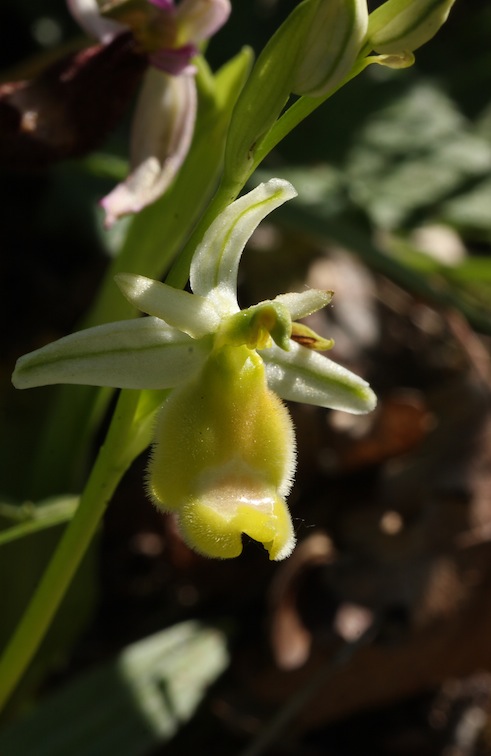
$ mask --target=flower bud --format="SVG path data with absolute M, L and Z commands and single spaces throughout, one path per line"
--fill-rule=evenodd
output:
M 352 67 L 363 44 L 368 22 L 367 0 L 305 0 L 296 6 L 262 51 L 238 99 L 230 125 L 225 156 L 225 172 L 227 177 L 235 178 L 245 173 L 252 165 L 255 145 L 266 135 L 280 115 L 291 94 L 322 96 L 336 88 Z
M 292 90 L 296 94 L 315 96 L 322 96 L 335 89 L 352 68 L 363 45 L 368 24 L 368 12 L 366 0 L 319 0 L 317 4 L 317 12 L 312 16 L 309 30 L 303 42 L 303 50 L 296 69 Z
M 284 500 L 290 487 L 295 465 L 294 437 L 292 425 L 288 412 L 277 396 L 267 386 L 264 364 L 256 352 L 245 347 L 226 346 L 213 352 L 198 377 L 172 393 L 163 407 L 149 470 L 149 492 L 157 505 L 167 511 L 176 513 L 180 530 L 187 543 L 199 552 L 212 557 L 227 558 L 238 556 L 242 550 L 242 532 L 262 543 L 274 561 L 290 555 L 295 540 L 290 515 Z
M 230 123 L 225 152 L 225 176 L 234 180 L 247 172 L 252 165 L 254 146 L 266 135 L 282 112 L 292 91 L 297 61 L 303 50 L 303 40 L 310 27 L 312 16 L 315 12 L 318 0 L 304 0 L 292 12 L 271 38 L 259 56 L 238 98 Z
M 412 52 L 426 43 L 436 34 L 447 18 L 455 0 L 388 0 L 369 16 L 368 41 L 372 49 L 381 54 L 396 54 L 402 52 Z

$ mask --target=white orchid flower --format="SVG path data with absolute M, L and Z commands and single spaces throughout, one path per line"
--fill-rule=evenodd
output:
M 161 408 L 148 479 L 148 490 L 155 503 L 166 511 L 175 512 L 184 538 L 193 547 L 206 555 L 225 558 L 239 555 L 242 549 L 243 532 L 264 545 L 273 560 L 288 556 L 296 541 L 286 501 L 295 470 L 295 444 L 291 419 L 280 398 L 358 413 L 369 412 L 376 404 L 375 396 L 365 381 L 324 356 L 292 340 L 297 330 L 292 322 L 326 306 L 332 293 L 313 289 L 282 295 L 241 311 L 237 301 L 237 272 L 243 248 L 260 221 L 274 209 L 297 194 L 285 180 L 273 179 L 235 201 L 214 220 L 194 254 L 190 273 L 191 294 L 139 275 L 119 274 L 115 279 L 126 298 L 149 317 L 103 325 L 70 335 L 20 358 L 12 380 L 17 389 L 56 383 L 74 383 L 136 389 L 174 389 Z

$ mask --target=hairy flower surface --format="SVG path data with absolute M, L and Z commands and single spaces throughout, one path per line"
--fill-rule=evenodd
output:
M 152 67 L 148 70 L 139 96 L 132 128 L 129 176 L 105 197 L 101 202 L 106 214 L 106 226 L 110 227 L 119 217 L 137 212 L 154 201 L 166 191 L 186 157 L 193 135 L 196 117 L 197 97 L 194 77 L 196 70 L 190 61 L 198 53 L 198 44 L 213 35 L 226 21 L 230 12 L 230 0 L 183 0 L 177 5 L 171 0 L 138 0 L 107 3 L 102 13 L 97 0 L 67 0 L 71 13 L 88 34 L 108 45 L 118 34 L 131 31 L 141 52 L 146 54 Z
M 376 404 L 375 396 L 365 381 L 319 353 L 293 341 L 298 330 L 292 322 L 326 306 L 332 293 L 313 289 L 281 295 L 241 311 L 236 293 L 238 265 L 244 246 L 258 224 L 269 212 L 297 194 L 288 182 L 274 178 L 232 203 L 213 222 L 193 256 L 190 278 L 192 294 L 135 274 L 119 274 L 116 279 L 125 297 L 149 317 L 103 325 L 70 335 L 20 358 L 13 376 L 14 386 L 21 388 L 57 383 L 75 383 L 138 389 L 175 388 L 161 408 L 149 472 L 148 489 L 152 499 L 166 511 L 175 512 L 185 541 L 203 554 L 224 558 L 237 556 L 242 550 L 241 536 L 243 532 L 264 545 L 272 559 L 282 559 L 292 551 L 295 540 L 290 514 L 285 502 L 295 471 L 295 441 L 290 416 L 279 398 L 360 413 L 369 412 Z M 329 344 L 303 327 L 300 339 L 323 349 Z

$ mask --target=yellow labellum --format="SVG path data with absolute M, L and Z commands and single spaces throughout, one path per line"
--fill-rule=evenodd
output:
M 176 512 L 183 537 L 193 548 L 208 556 L 228 558 L 237 556 L 242 551 L 241 535 L 245 533 L 265 546 L 272 559 L 282 559 L 290 553 L 294 544 L 293 526 L 284 498 L 290 487 L 295 465 L 294 436 L 290 415 L 280 400 L 267 386 L 264 365 L 259 356 L 250 348 L 226 346 L 212 353 L 198 377 L 173 393 L 163 406 L 149 470 L 149 491 L 156 504 L 167 511 Z

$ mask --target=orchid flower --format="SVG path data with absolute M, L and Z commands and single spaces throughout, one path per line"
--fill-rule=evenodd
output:
M 193 257 L 190 274 L 191 294 L 139 275 L 120 274 L 115 278 L 124 296 L 148 317 L 98 326 L 68 336 L 20 358 L 12 379 L 17 389 L 56 383 L 75 383 L 136 389 L 173 389 L 161 407 L 148 474 L 148 492 L 159 508 L 176 514 L 182 535 L 188 544 L 205 555 L 224 558 L 237 556 L 242 551 L 242 532 L 263 544 L 274 561 L 288 556 L 296 543 L 292 522 L 285 500 L 295 471 L 295 441 L 291 418 L 281 398 L 361 414 L 374 408 L 376 398 L 366 382 L 305 344 L 324 349 L 331 345 L 295 321 L 326 306 L 332 293 L 314 289 L 285 294 L 242 310 L 237 303 L 237 275 L 240 258 L 246 242 L 262 219 L 274 209 L 297 194 L 289 182 L 274 178 L 229 205 L 210 226 Z
M 101 13 L 97 0 L 67 0 L 70 11 L 85 31 L 107 45 L 118 35 L 130 29 L 141 52 L 146 53 L 152 67 L 147 71 L 137 105 L 132 130 L 130 154 L 130 173 L 126 180 L 117 186 L 100 202 L 106 214 L 106 227 L 110 227 L 118 218 L 130 213 L 135 213 L 154 201 L 165 192 L 185 159 L 193 136 L 197 105 L 197 96 L 194 76 L 196 70 L 191 61 L 198 51 L 198 44 L 213 35 L 226 21 L 230 12 L 230 0 L 183 0 L 177 5 L 171 0 L 142 0 L 127 9 L 124 3 L 117 4 L 107 12 Z

